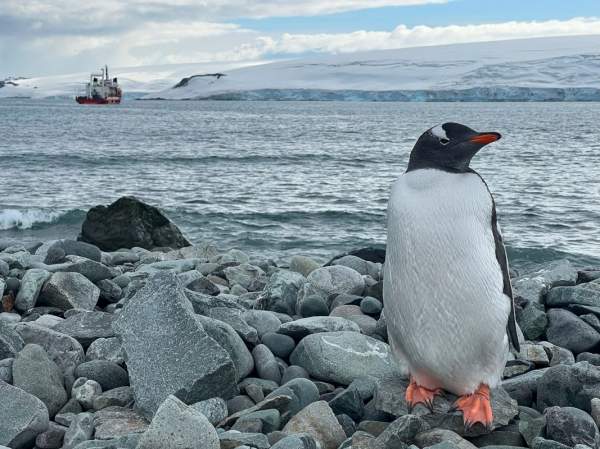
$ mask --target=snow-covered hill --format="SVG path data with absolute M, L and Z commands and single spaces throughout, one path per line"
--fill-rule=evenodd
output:
M 177 100 L 188 99 L 360 100 L 396 101 L 551 100 L 600 100 L 600 35 L 588 36 L 543 38 L 449 45 L 322 56 L 253 65 L 229 64 L 187 64 L 113 69 L 111 75 L 118 76 L 126 96 Z M 32 97 L 72 96 L 83 88 L 88 72 L 68 75 L 25 79 L 0 87 L 0 98 L 13 96 Z
M 402 49 L 318 57 L 274 63 L 225 71 L 226 77 L 197 77 L 190 79 L 185 85 L 150 94 L 145 98 L 182 99 L 218 98 L 223 99 L 339 99 L 404 100 L 565 100 L 600 100 L 600 35 L 592 36 L 530 39 Z

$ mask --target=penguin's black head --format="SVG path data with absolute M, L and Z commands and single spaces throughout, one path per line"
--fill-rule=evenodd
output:
M 462 124 L 448 122 L 429 129 L 420 136 L 411 152 L 407 172 L 423 168 L 433 168 L 455 172 L 465 172 L 469 169 L 469 165 L 472 158 L 482 147 L 501 138 L 500 134 L 496 132 L 484 132 L 480 133 Z

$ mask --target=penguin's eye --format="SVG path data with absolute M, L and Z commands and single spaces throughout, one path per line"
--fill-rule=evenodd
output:
M 443 145 L 447 145 L 450 141 L 450 140 L 445 138 L 441 138 L 440 141 L 441 144 Z

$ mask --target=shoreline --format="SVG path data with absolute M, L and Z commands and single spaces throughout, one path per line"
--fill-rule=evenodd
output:
M 405 373 L 393 358 L 388 344 L 382 297 L 382 251 L 367 249 L 344 255 L 324 265 L 297 254 L 284 265 L 234 249 L 221 251 L 208 242 L 189 247 L 171 221 L 149 220 L 155 227 L 145 229 L 154 240 L 178 242 L 174 247 L 121 249 L 116 242 L 129 232 L 125 226 L 114 234 L 98 233 L 105 218 L 92 215 L 112 210 L 114 221 L 118 204 L 141 207 L 128 198 L 88 213 L 81 237 L 117 247 L 106 251 L 83 241 L 59 240 L 35 246 L 0 244 L 0 290 L 4 291 L 0 327 L 0 446 L 18 438 L 22 448 L 56 439 L 70 448 L 147 447 L 175 448 L 178 441 L 193 441 L 190 447 L 206 449 L 233 447 L 314 449 L 317 442 L 324 448 L 377 448 L 400 442 L 424 448 L 449 439 L 455 444 L 504 445 L 539 448 L 578 441 L 593 447 L 600 439 L 598 428 L 600 393 L 600 269 L 581 271 L 565 260 L 555 262 L 538 271 L 513 278 L 518 320 L 523 335 L 520 354 L 510 353 L 501 386 L 493 390 L 494 432 L 476 426 L 466 433 L 459 413 L 448 410 L 453 396 L 437 399 L 432 413 L 423 408 L 410 415 L 404 401 Z M 416 430 L 408 435 L 403 429 L 408 425 Z M 14 405 L 21 408 L 18 417 L 12 413 Z

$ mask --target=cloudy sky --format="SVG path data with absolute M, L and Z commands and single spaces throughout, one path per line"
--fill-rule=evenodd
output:
M 588 34 L 600 34 L 600 0 L 0 0 L 0 77 L 11 75 L 33 76 L 91 70 L 106 63 L 112 66 L 129 66 L 212 61 L 252 61 L 288 58 L 311 54 L 335 53 L 425 45 L 531 37 Z

